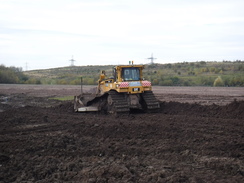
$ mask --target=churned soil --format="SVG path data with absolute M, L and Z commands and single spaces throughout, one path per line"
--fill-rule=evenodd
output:
M 161 109 L 156 113 L 136 113 L 116 115 L 93 113 L 74 113 L 72 101 L 57 101 L 49 98 L 55 96 L 79 95 L 79 87 L 56 86 L 0 85 L 0 182 L 112 182 L 192 182 L 196 183 L 209 182 L 244 182 L 244 113 L 243 88 L 224 88 L 154 87 L 154 93 L 160 101 Z

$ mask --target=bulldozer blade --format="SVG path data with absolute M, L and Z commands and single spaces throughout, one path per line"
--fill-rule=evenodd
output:
M 74 96 L 74 111 L 77 112 L 95 111 L 99 111 L 99 110 L 98 106 L 91 106 L 87 104 L 90 101 L 94 100 L 97 97 L 94 94 L 84 93 L 83 94 L 78 96 Z
M 92 112 L 99 111 L 98 107 L 88 106 L 87 107 L 85 106 L 83 107 L 79 107 L 77 110 L 77 112 L 89 112 L 87 111 Z

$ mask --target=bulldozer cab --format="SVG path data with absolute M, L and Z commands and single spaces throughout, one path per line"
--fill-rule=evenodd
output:
M 118 66 L 114 68 L 114 78 L 115 78 L 117 82 L 130 81 L 137 81 L 141 80 L 142 76 L 142 72 L 143 66 L 141 65 L 134 66 L 128 65 L 130 66 Z
M 122 79 L 125 81 L 136 81 L 140 80 L 140 72 L 139 68 L 134 67 L 132 68 L 123 68 L 122 71 L 121 76 L 122 74 Z

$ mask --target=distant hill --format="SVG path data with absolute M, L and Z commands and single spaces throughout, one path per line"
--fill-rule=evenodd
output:
M 40 80 L 42 84 L 72 84 L 70 85 L 76 84 L 80 84 L 80 79 L 82 76 L 84 84 L 92 85 L 93 84 L 97 84 L 97 81 L 99 77 L 100 71 L 105 70 L 107 74 L 112 74 L 112 70 L 113 66 L 112 65 L 108 65 L 106 66 L 73 66 L 56 68 L 48 69 L 37 70 L 25 71 L 24 73 L 29 77 L 38 80 Z
M 144 74 L 144 78 L 145 78 L 151 81 L 153 85 L 170 86 L 244 86 L 244 61 L 238 61 L 232 62 L 228 61 L 218 62 L 209 62 L 201 61 L 199 62 L 186 62 L 170 64 L 157 64 L 145 65 Z M 112 75 L 112 71 L 113 65 L 109 65 L 105 66 L 76 66 L 39 70 L 25 71 L 24 74 L 28 76 L 30 81 L 32 80 L 34 84 L 37 81 L 42 84 L 80 84 L 80 77 L 83 76 L 83 83 L 89 85 L 93 84 L 97 84 L 97 82 L 99 75 L 102 70 L 105 70 L 108 76 Z

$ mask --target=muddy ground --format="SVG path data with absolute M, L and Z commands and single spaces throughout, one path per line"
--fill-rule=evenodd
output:
M 72 102 L 53 101 L 50 97 L 58 96 L 75 95 L 79 94 L 79 86 L 47 86 L 25 85 L 0 85 L 0 182 L 129 182 L 193 182 L 197 183 L 208 182 L 244 182 L 244 88 L 172 87 L 154 87 L 154 93 L 161 102 L 161 108 L 159 112 L 150 114 L 138 113 L 116 116 L 94 113 L 74 113 Z

